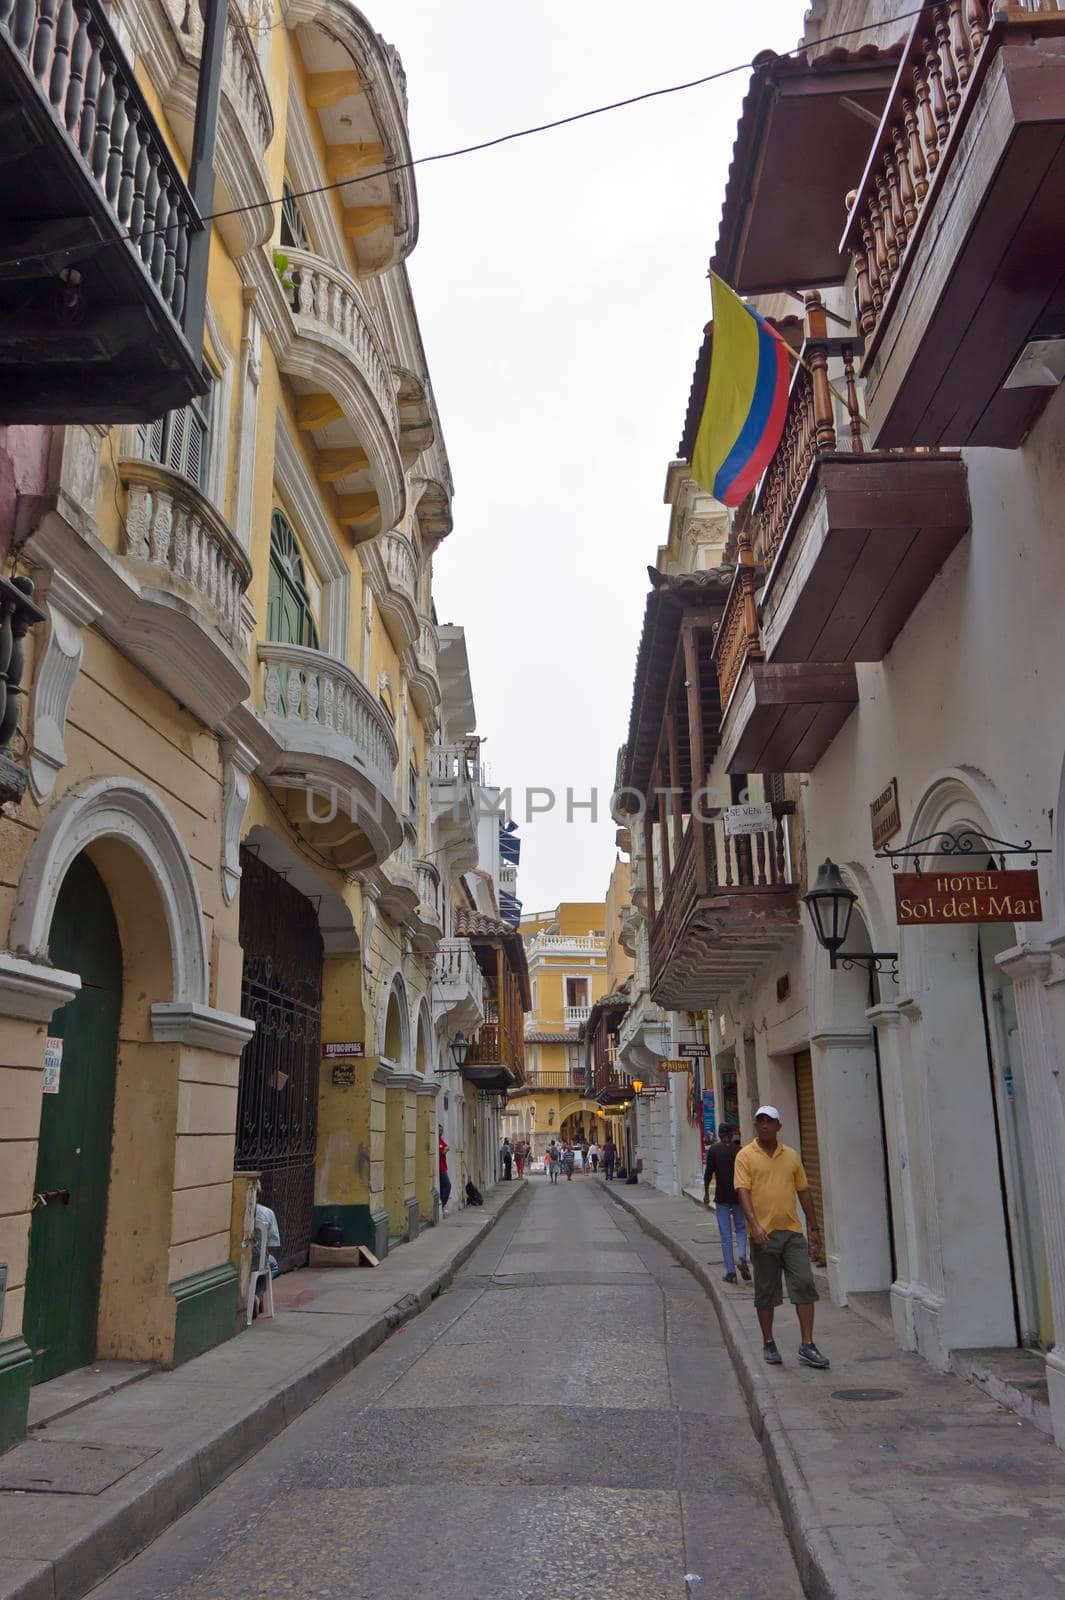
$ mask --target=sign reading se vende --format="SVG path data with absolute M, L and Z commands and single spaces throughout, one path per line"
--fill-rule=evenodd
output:
M 899 874 L 894 878 L 898 926 L 958 923 L 1039 922 L 1043 916 L 1037 870 L 987 871 L 972 871 Z

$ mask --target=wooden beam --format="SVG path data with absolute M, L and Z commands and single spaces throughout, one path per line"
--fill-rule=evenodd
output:
M 343 417 L 342 408 L 333 396 L 325 393 L 300 394 L 296 400 L 296 418 L 299 429 L 310 430 L 322 427 Z
M 363 525 L 379 515 L 380 509 L 377 495 L 373 492 L 338 495 L 338 515 L 341 522 Z
M 391 205 L 373 205 L 349 209 L 345 214 L 344 233 L 350 239 L 358 239 L 366 236 L 383 226 L 391 227 L 393 223 L 393 210 Z
M 342 144 L 329 147 L 326 154 L 326 174 L 331 179 L 344 179 L 354 177 L 383 164 L 385 160 L 384 146 L 381 142 L 367 141 L 366 142 Z
M 306 86 L 306 99 L 309 106 L 316 109 L 333 107 L 347 98 L 361 94 L 362 86 L 357 74 L 353 68 L 348 70 L 317 73 L 308 75 Z
M 647 914 L 648 929 L 652 926 L 656 918 L 656 892 L 654 862 L 654 837 L 653 808 L 649 797 L 647 797 L 643 821 Z
M 324 482 L 333 483 L 354 472 L 368 468 L 368 457 L 365 451 L 356 447 L 350 448 L 327 448 L 318 452 L 317 463 L 318 476 Z
M 670 797 L 672 857 L 674 864 L 679 857 L 683 839 L 683 814 L 679 767 L 675 703 L 674 699 L 667 707 L 665 716 L 670 788 L 672 792 Z
M 695 877 L 697 894 L 705 894 L 708 889 L 707 851 L 702 833 L 710 825 L 699 817 L 704 808 L 696 803 L 696 795 L 706 781 L 706 774 L 702 716 L 702 702 L 698 640 L 695 628 L 688 617 L 682 624 L 682 640 L 687 698 L 692 798 L 692 827 L 700 830 L 695 837 Z

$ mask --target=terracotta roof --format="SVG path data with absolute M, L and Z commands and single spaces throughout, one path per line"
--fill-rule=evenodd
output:
M 575 1031 L 559 1032 L 538 1031 L 525 1033 L 525 1043 L 577 1043 L 578 1036 Z
M 456 936 L 471 938 L 507 938 L 513 935 L 514 930 L 498 919 L 462 906 L 456 908 L 454 915 L 454 932 Z

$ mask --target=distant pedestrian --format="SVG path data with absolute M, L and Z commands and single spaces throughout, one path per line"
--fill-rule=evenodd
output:
M 774 1308 L 782 1303 L 782 1276 L 786 1280 L 789 1297 L 796 1308 L 800 1329 L 799 1361 L 822 1370 L 831 1364 L 813 1341 L 814 1306 L 819 1297 L 814 1280 L 809 1250 L 796 1213 L 796 1199 L 801 1204 L 815 1249 L 820 1254 L 821 1232 L 803 1163 L 795 1150 L 777 1142 L 781 1121 L 775 1106 L 760 1106 L 755 1117 L 756 1138 L 740 1150 L 735 1163 L 734 1182 L 750 1233 L 755 1290 L 755 1305 L 762 1334 L 764 1359 L 770 1364 L 782 1364 L 773 1335 Z
M 526 1147 L 524 1143 L 520 1141 L 516 1145 L 514 1151 L 514 1159 L 518 1178 L 522 1180 L 523 1176 L 526 1158 Z
M 562 1166 L 568 1182 L 572 1180 L 575 1164 L 575 1153 L 570 1144 L 566 1143 L 563 1148 L 562 1162 Z
M 608 1135 L 604 1143 L 602 1157 L 604 1174 L 607 1181 L 613 1180 L 617 1156 L 617 1150 L 612 1137 Z
M 593 1175 L 598 1171 L 600 1156 L 598 1147 L 594 1140 L 588 1145 L 588 1158 L 591 1164 Z
M 747 1259 L 747 1236 L 745 1219 L 734 1184 L 734 1171 L 739 1150 L 736 1127 L 725 1122 L 720 1128 L 718 1141 L 708 1148 L 704 1173 L 704 1204 L 709 1205 L 710 1181 L 715 1181 L 714 1201 L 725 1269 L 724 1281 L 735 1284 L 737 1264 L 744 1281 L 750 1281 L 751 1274 Z M 735 1229 L 735 1256 L 733 1245 L 733 1229 Z
M 438 1152 L 439 1174 L 439 1188 L 442 1215 L 446 1213 L 446 1207 L 450 1198 L 451 1190 L 451 1183 L 448 1171 L 447 1156 L 449 1147 L 445 1140 L 442 1125 L 438 1125 Z
M 558 1184 L 561 1160 L 561 1151 L 553 1137 L 545 1151 L 545 1165 L 548 1171 L 549 1179 L 552 1184 Z
M 512 1177 L 513 1149 L 508 1138 L 504 1138 L 500 1153 L 502 1168 L 503 1181 L 511 1181 Z

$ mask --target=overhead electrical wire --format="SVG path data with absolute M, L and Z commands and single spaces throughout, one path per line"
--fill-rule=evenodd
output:
M 254 211 L 275 208 L 289 199 L 309 198 L 420 167 L 474 154 L 645 102 L 683 92 L 753 69 L 753 61 L 743 61 L 691 80 L 630 96 L 470 144 L 400 162 L 395 162 L 349 178 L 336 180 L 298 191 L 209 213 L 200 218 L 205 224 Z M 37 263 L 60 262 L 62 258 L 88 259 L 118 243 L 137 243 L 163 229 L 149 228 L 134 234 L 129 231 L 89 248 L 75 245 L 27 255 L 5 265 L 8 270 Z M 888 24 L 884 21 L 859 25 L 827 35 L 816 41 L 817 47 L 876 30 Z M 942 0 L 929 0 L 890 19 L 891 23 L 912 19 L 937 8 Z M 803 54 L 811 47 L 802 44 L 778 53 L 778 60 Z

